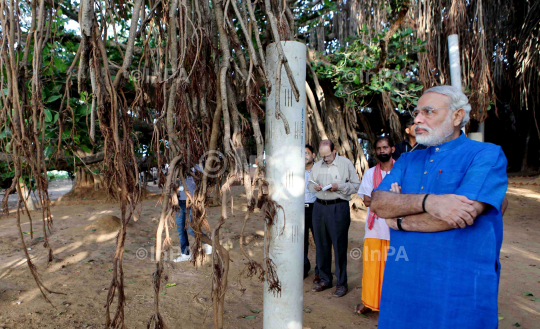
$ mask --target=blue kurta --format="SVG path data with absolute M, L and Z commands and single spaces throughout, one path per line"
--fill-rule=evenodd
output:
M 377 189 L 390 191 L 391 183 L 397 182 L 402 188 L 401 194 L 457 194 L 489 205 L 485 213 L 476 218 L 472 226 L 434 233 L 403 232 L 391 229 L 390 244 L 394 251 L 394 256 L 388 256 L 384 276 L 378 329 L 418 328 L 472 328 L 498 328 L 497 298 L 500 273 L 499 255 L 503 236 L 501 206 L 506 193 L 508 182 L 506 171 L 507 160 L 500 146 L 472 141 L 463 134 L 458 138 L 435 147 L 402 155 Z

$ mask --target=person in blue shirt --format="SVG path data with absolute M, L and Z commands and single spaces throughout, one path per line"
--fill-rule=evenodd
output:
M 415 118 L 415 129 L 417 142 L 426 145 L 427 149 L 403 154 L 372 196 L 371 208 L 380 218 L 387 218 L 387 223 L 390 228 L 390 248 L 384 274 L 378 329 L 418 328 L 498 328 L 498 309 L 497 304 L 500 267 L 499 256 L 503 237 L 502 206 L 508 184 L 506 171 L 507 161 L 501 147 L 488 143 L 482 143 L 470 140 L 460 130 L 468 121 L 471 107 L 466 96 L 459 90 L 450 86 L 439 86 L 428 89 L 419 100 L 417 107 L 412 114 Z
M 186 207 L 187 195 L 182 184 L 181 178 L 178 181 L 179 185 L 178 190 L 178 198 L 180 211 L 176 215 L 176 224 L 179 235 L 180 247 L 181 254 L 172 261 L 177 262 L 191 261 L 192 260 L 189 243 L 188 234 L 194 237 L 195 233 L 189 224 L 186 232 L 186 225 L 187 211 Z M 190 175 L 186 175 L 185 180 L 190 195 L 194 196 L 196 185 L 195 179 Z M 203 249 L 206 254 L 212 254 L 212 246 L 203 243 Z M 201 168 L 197 164 L 196 167 L 191 169 L 193 173 Z M 189 211 L 189 221 L 192 222 L 192 213 L 190 208 Z
M 310 175 L 315 162 L 315 154 L 314 149 L 311 145 L 307 144 L 305 146 L 305 220 L 304 243 L 304 279 L 308 277 L 311 266 L 308 256 L 309 246 L 309 230 L 314 235 L 312 218 L 313 214 L 314 204 L 316 200 L 316 194 L 309 191 L 308 187 Z M 319 272 L 317 264 L 315 264 L 315 276 L 313 282 L 315 284 L 319 284 L 320 282 Z

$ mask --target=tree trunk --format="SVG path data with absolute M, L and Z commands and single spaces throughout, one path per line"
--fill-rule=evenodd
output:
M 69 192 L 78 195 L 82 195 L 86 193 L 91 190 L 95 191 L 106 188 L 105 187 L 103 174 L 97 174 L 93 173 L 85 167 L 78 167 L 76 172 L 75 179 L 72 190 Z

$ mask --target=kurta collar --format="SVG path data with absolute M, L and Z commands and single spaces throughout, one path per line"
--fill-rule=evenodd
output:
M 458 138 L 457 138 L 436 146 L 432 147 L 434 151 L 438 152 L 442 152 L 451 150 L 461 145 L 468 139 L 462 131 L 460 135 Z

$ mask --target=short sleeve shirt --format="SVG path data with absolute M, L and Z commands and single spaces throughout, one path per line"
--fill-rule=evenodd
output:
M 476 218 L 474 224 L 465 228 L 433 233 L 409 232 L 390 230 L 390 249 L 395 251 L 394 257 L 389 255 L 385 267 L 379 322 L 379 329 L 420 328 L 495 328 L 499 325 L 497 303 L 500 268 L 499 256 L 503 237 L 501 206 L 506 193 L 508 182 L 506 171 L 507 160 L 500 147 L 492 144 L 473 141 L 462 135 L 455 140 L 423 150 L 403 154 L 380 185 L 377 190 L 389 190 L 392 183 L 397 182 L 404 194 L 457 194 L 489 205 L 485 212 Z
M 390 240 L 390 230 L 387 224 L 385 219 L 377 217 L 371 230 L 368 227 L 368 221 L 370 213 L 370 207 L 368 207 L 367 212 L 365 227 L 365 234 L 364 239 L 369 238 L 373 238 L 385 240 Z M 360 187 L 358 191 L 358 195 L 364 199 L 364 195 L 370 197 L 374 189 L 373 178 L 373 174 L 376 167 L 371 167 L 373 168 L 368 169 L 363 176 L 362 181 Z M 381 174 L 383 178 L 391 172 L 381 171 Z

